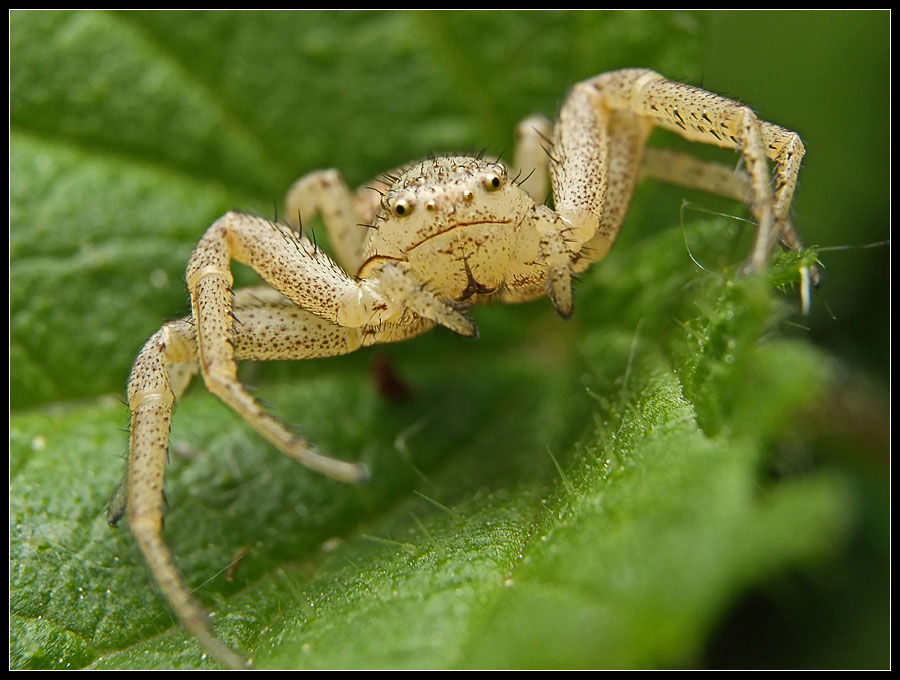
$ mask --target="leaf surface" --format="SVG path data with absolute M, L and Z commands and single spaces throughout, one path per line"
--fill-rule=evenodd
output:
M 733 279 L 745 248 L 728 219 L 681 223 L 676 202 L 666 208 L 668 230 L 653 220 L 655 192 L 639 190 L 627 229 L 613 254 L 578 283 L 575 319 L 563 323 L 546 303 L 476 310 L 482 338 L 475 343 L 444 332 L 339 359 L 242 368 L 242 375 L 277 413 L 330 453 L 368 462 L 374 479 L 362 489 L 343 486 L 299 468 L 263 442 L 200 386 L 188 392 L 176 411 L 167 492 L 166 536 L 189 583 L 212 611 L 218 635 L 263 668 L 668 667 L 697 664 L 713 630 L 741 593 L 779 573 L 821 560 L 841 546 L 856 508 L 843 478 L 821 471 L 780 480 L 766 477 L 776 445 L 791 428 L 791 417 L 819 396 L 832 365 L 801 339 L 783 340 L 785 312 L 771 279 Z M 14 12 L 11 18 L 11 191 L 10 664 L 16 668 L 214 667 L 171 619 L 126 528 L 110 533 L 102 512 L 125 466 L 127 410 L 117 399 L 138 346 L 166 319 L 186 313 L 183 267 L 203 229 L 229 207 L 271 215 L 293 178 L 316 167 L 339 167 L 352 185 L 429 151 L 511 149 L 514 123 L 534 111 L 553 115 L 569 83 L 603 70 L 645 63 L 676 78 L 695 80 L 704 19 L 691 14 L 367 13 Z M 394 404 L 374 386 L 373 365 L 385 361 L 412 387 L 412 401 Z M 778 283 L 793 279 L 797 264 L 784 261 Z M 698 272 L 684 244 L 709 268 Z

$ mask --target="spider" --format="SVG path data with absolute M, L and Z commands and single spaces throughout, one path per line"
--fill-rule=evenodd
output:
M 759 227 L 745 271 L 763 271 L 776 241 L 793 250 L 802 247 L 788 215 L 804 150 L 799 134 L 758 119 L 748 106 L 639 68 L 604 73 L 574 85 L 554 125 L 542 117 L 528 118 L 519 125 L 512 170 L 498 161 L 459 155 L 432 158 L 404 166 L 352 194 L 336 170 L 317 171 L 296 181 L 287 194 L 284 214 L 294 221 L 288 225 L 237 212 L 228 212 L 209 227 L 191 255 L 186 274 L 192 309 L 190 317 L 166 323 L 146 342 L 133 364 L 127 390 L 131 419 L 130 452 L 126 477 L 108 508 L 108 521 L 113 527 L 126 512 L 134 536 L 162 592 L 181 624 L 226 666 L 243 667 L 247 662 L 213 635 L 206 612 L 187 587 L 162 536 L 163 487 L 173 405 L 199 368 L 207 387 L 285 454 L 329 477 L 356 484 L 367 479 L 363 466 L 329 457 L 267 413 L 237 378 L 235 360 L 300 359 L 344 354 L 371 344 L 406 340 L 438 324 L 467 337 L 478 333 L 467 308 L 487 301 L 523 302 L 547 295 L 560 316 L 572 314 L 572 277 L 608 253 L 621 227 L 635 184 L 644 176 L 747 201 Z M 743 170 L 699 160 L 680 152 L 644 148 L 653 127 L 669 128 L 686 139 L 741 151 Z M 301 233 L 300 223 L 320 213 L 337 259 L 332 259 Z M 231 259 L 252 266 L 269 286 L 232 291 Z M 803 269 L 804 291 L 815 278 L 815 270 Z M 554 208 L 545 204 L 552 185 Z M 775 164 L 773 186 L 768 160 Z

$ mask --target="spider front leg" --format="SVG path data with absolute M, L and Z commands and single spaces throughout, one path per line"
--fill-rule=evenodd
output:
M 244 660 L 215 637 L 210 628 L 207 612 L 193 596 L 186 585 L 162 536 L 164 498 L 163 491 L 171 420 L 176 394 L 169 376 L 175 366 L 192 362 L 197 355 L 190 322 L 184 320 L 168 324 L 150 338 L 140 352 L 133 366 L 128 385 L 128 401 L 131 414 L 129 462 L 124 484 L 125 499 L 118 490 L 108 509 L 108 523 L 114 528 L 127 508 L 130 529 L 158 585 L 184 628 L 196 637 L 223 664 L 232 668 L 247 667 Z
M 759 120 L 748 106 L 697 88 L 674 82 L 646 69 L 628 69 L 600 75 L 575 86 L 564 104 L 554 135 L 551 167 L 556 209 L 563 219 L 565 238 L 573 257 L 573 271 L 579 271 L 604 255 L 617 235 L 639 174 L 646 139 L 654 125 L 669 129 L 689 140 L 741 151 L 745 163 L 750 207 L 758 224 L 757 238 L 744 270 L 764 271 L 774 243 L 779 240 L 789 248 L 800 248 L 800 241 L 788 218 L 804 148 L 798 134 L 776 125 Z M 768 159 L 775 163 L 775 186 L 772 190 Z M 734 184 L 724 183 L 725 193 L 734 191 Z
M 128 398 L 131 415 L 130 457 L 126 479 L 127 503 L 117 494 L 108 510 L 108 521 L 114 527 L 127 507 L 130 528 L 163 594 L 183 627 L 198 638 L 207 650 L 225 666 L 246 667 L 245 661 L 215 637 L 210 628 L 207 612 L 194 597 L 176 566 L 171 552 L 162 537 L 163 489 L 173 407 L 185 379 L 202 355 L 198 350 L 196 323 L 191 318 L 168 323 L 145 344 L 135 362 L 129 379 Z M 234 330 L 226 344 L 233 349 L 232 359 L 269 360 L 332 356 L 350 352 L 365 344 L 403 339 L 426 329 L 420 323 L 394 324 L 374 331 L 338 326 L 300 308 L 271 288 L 244 289 L 236 293 L 233 311 Z M 324 456 L 265 412 L 233 377 L 235 385 L 228 385 L 229 394 L 236 394 L 243 411 L 238 410 L 252 426 L 265 435 L 275 433 L 274 441 L 284 452 L 316 470 L 343 481 L 361 481 L 365 473 L 363 467 Z
M 592 262 L 602 259 L 610 249 L 620 229 L 638 176 L 643 148 L 652 126 L 640 118 L 629 113 L 611 110 L 589 91 L 575 86 L 560 113 L 549 151 L 551 183 L 553 189 L 555 214 L 548 218 L 546 213 L 535 221 L 541 236 L 541 253 L 547 268 L 547 292 L 560 314 L 567 317 L 572 307 L 571 274 L 585 269 Z
M 366 477 L 362 468 L 323 456 L 268 414 L 238 381 L 235 361 L 236 327 L 241 322 L 233 316 L 230 261 L 234 259 L 250 265 L 273 287 L 304 310 L 338 327 L 359 328 L 368 324 L 378 324 L 394 316 L 394 308 L 371 285 L 353 280 L 313 244 L 282 225 L 239 213 L 228 213 L 210 227 L 194 251 L 186 272 L 196 330 L 197 350 L 202 375 L 208 388 L 243 417 L 263 436 L 292 458 L 326 475 L 343 481 L 358 482 Z
M 777 125 L 760 120 L 747 105 L 695 87 L 667 80 L 657 73 L 641 69 L 629 69 L 599 76 L 583 84 L 593 89 L 613 108 L 628 111 L 689 140 L 741 151 L 749 182 L 751 209 L 758 222 L 757 238 L 747 265 L 748 272 L 765 270 L 773 246 L 779 239 L 792 249 L 798 247 L 800 242 L 788 218 L 789 213 L 805 148 L 798 134 Z M 774 161 L 774 191 L 768 161 Z

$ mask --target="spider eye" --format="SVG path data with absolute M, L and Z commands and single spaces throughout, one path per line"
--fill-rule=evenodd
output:
M 502 182 L 501 177 L 497 174 L 493 173 L 489 173 L 483 177 L 482 182 L 484 187 L 489 191 L 494 191 L 498 189 L 502 186 Z
M 399 217 L 405 217 L 412 213 L 413 209 L 413 204 L 409 200 L 401 198 L 394 202 L 392 209 L 394 214 Z

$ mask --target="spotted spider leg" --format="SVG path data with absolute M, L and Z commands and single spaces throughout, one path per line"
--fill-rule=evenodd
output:
M 648 178 L 719 195 L 746 203 L 752 203 L 751 180 L 748 174 L 740 169 L 714 161 L 706 161 L 677 150 L 648 148 L 645 152 L 641 172 L 641 179 Z M 783 245 L 792 251 L 804 247 L 789 217 L 785 215 L 783 229 L 780 238 Z M 813 268 L 810 273 L 814 278 L 813 283 L 818 283 L 818 272 Z
M 131 449 L 127 477 L 127 506 L 130 528 L 164 596 L 184 628 L 194 635 L 220 662 L 230 667 L 245 667 L 244 660 L 215 637 L 210 629 L 208 615 L 186 585 L 162 536 L 163 492 L 172 411 L 180 386 L 176 384 L 182 367 L 192 367 L 198 359 L 195 329 L 189 318 L 168 323 L 144 345 L 135 362 L 128 385 L 128 399 L 131 412 Z M 341 328 L 300 309 L 286 300 L 281 304 L 260 302 L 250 299 L 254 290 L 241 291 L 248 302 L 236 307 L 241 320 L 234 346 L 236 359 L 300 358 L 305 352 L 308 356 L 324 356 L 352 351 L 362 342 L 360 329 Z M 358 466 L 325 457 L 307 446 L 300 450 L 299 460 L 332 476 L 351 481 L 360 481 L 365 471 Z M 294 453 L 302 442 L 276 422 L 275 428 L 292 447 L 287 453 Z M 125 508 L 110 505 L 109 522 L 114 525 Z M 278 329 L 278 342 L 273 344 L 273 329 Z
M 352 195 L 338 170 L 328 169 L 309 173 L 297 180 L 287 193 L 285 200 L 285 221 L 296 230 L 302 231 L 303 225 L 309 223 L 315 214 L 320 214 L 328 233 L 330 246 L 338 263 L 348 272 L 357 274 L 363 262 L 367 231 L 362 225 L 371 224 L 378 206 L 378 195 L 373 189 L 361 190 Z
M 327 457 L 270 415 L 237 379 L 235 360 L 298 359 L 342 354 L 373 342 L 400 339 L 428 328 L 422 322 L 379 327 L 379 314 L 392 313 L 377 291 L 367 290 L 349 277 L 313 244 L 282 225 L 231 212 L 212 225 L 193 254 L 186 274 L 194 311 L 190 319 L 168 323 L 145 344 L 134 364 L 127 388 L 131 415 L 131 449 L 127 476 L 127 506 L 130 528 L 163 594 L 184 627 L 197 637 L 225 666 L 242 667 L 246 663 L 211 633 L 207 613 L 187 588 L 162 537 L 163 486 L 173 405 L 191 372 L 182 368 L 198 364 L 209 390 L 226 402 L 263 436 L 297 461 L 330 477 L 351 483 L 366 479 L 365 467 Z M 294 300 L 268 288 L 244 290 L 233 300 L 229 260 L 235 258 L 256 266 L 268 281 L 293 294 Z M 126 505 L 118 493 L 107 513 L 110 524 L 115 525 Z M 376 324 L 375 330 L 364 330 L 366 320 Z
M 556 210 L 562 218 L 561 233 L 549 238 L 545 256 L 550 266 L 551 297 L 562 314 L 571 309 L 571 294 L 560 250 L 564 244 L 574 259 L 573 271 L 580 271 L 606 254 L 618 233 L 642 166 L 644 145 L 653 126 L 664 127 L 689 140 L 741 151 L 745 165 L 747 193 L 739 187 L 740 179 L 695 185 L 729 195 L 740 193 L 748 201 L 758 225 L 757 236 L 745 271 L 763 271 L 775 242 L 780 239 L 788 248 L 800 248 L 800 240 L 787 217 L 805 147 L 797 134 L 779 126 L 759 120 L 749 107 L 704 90 L 671 81 L 647 69 L 626 69 L 594 77 L 575 86 L 563 106 L 552 140 L 550 167 Z M 663 169 L 662 156 L 654 156 L 652 167 L 664 180 L 691 186 L 693 180 Z M 775 163 L 773 191 L 767 159 Z
M 750 203 L 750 179 L 746 172 L 738 168 L 714 161 L 702 160 L 682 151 L 660 148 L 646 148 L 644 154 L 639 180 L 651 179 L 722 196 L 746 203 Z
M 533 115 L 521 121 L 517 126 L 515 132 L 515 149 L 511 174 L 519 186 L 538 204 L 545 204 L 550 188 L 549 179 L 549 160 L 548 150 L 553 132 L 553 124 L 545 116 Z

